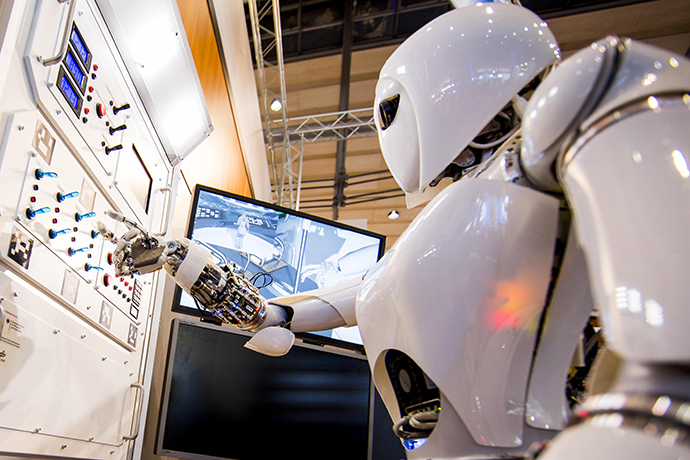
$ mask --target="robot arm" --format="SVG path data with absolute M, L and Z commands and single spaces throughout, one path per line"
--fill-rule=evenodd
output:
M 165 241 L 158 236 L 150 234 L 136 223 L 113 211 L 108 211 L 109 216 L 125 224 L 129 230 L 119 239 L 101 221 L 97 224 L 104 238 L 116 244 L 114 264 L 117 276 L 149 273 L 163 268 L 181 288 L 191 295 L 196 302 L 214 317 L 241 330 L 260 331 L 246 345 L 249 349 L 274 356 L 279 356 L 288 352 L 294 341 L 294 332 L 303 332 L 330 329 L 335 327 L 356 325 L 355 312 L 355 300 L 361 279 L 357 278 L 347 282 L 295 296 L 279 298 L 270 303 L 260 295 L 257 288 L 242 274 L 234 271 L 230 266 L 217 266 L 207 249 L 188 239 Z
M 228 266 L 220 267 L 214 263 L 207 249 L 188 239 L 165 241 L 159 237 L 149 234 L 136 223 L 115 212 L 109 211 L 109 216 L 127 225 L 129 229 L 119 240 L 102 222 L 98 224 L 104 238 L 116 244 L 114 265 L 117 275 L 142 274 L 148 273 L 164 268 L 176 283 L 193 297 L 195 301 L 216 318 L 243 330 L 255 331 L 271 326 L 284 326 L 289 320 L 287 311 L 282 308 L 268 305 L 267 301 L 260 295 L 257 288 L 241 274 L 235 272 Z

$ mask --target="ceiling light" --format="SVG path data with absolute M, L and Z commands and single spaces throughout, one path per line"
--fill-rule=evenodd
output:
M 392 220 L 398 219 L 400 215 L 399 214 L 396 210 L 391 210 L 388 215 L 388 218 Z
M 282 108 L 282 103 L 280 99 L 278 98 L 274 98 L 271 103 L 270 105 L 270 109 L 275 112 L 277 112 L 281 110 Z

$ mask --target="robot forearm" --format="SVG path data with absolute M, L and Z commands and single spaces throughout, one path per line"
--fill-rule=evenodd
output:
M 167 242 L 165 253 L 166 261 L 163 266 L 177 284 L 192 296 L 195 300 L 215 317 L 240 329 L 247 330 L 255 330 L 274 325 L 284 325 L 287 321 L 287 313 L 279 307 L 269 306 L 256 287 L 251 284 L 244 276 L 233 272 L 229 266 L 220 267 L 213 262 L 208 251 L 204 247 L 186 239 Z

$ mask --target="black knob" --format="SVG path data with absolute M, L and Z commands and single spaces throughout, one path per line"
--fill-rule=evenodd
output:
M 112 151 L 116 151 L 121 149 L 124 147 L 120 144 L 119 144 L 112 147 L 105 147 L 105 151 L 106 155 L 109 155 Z
M 130 107 L 131 106 L 127 103 L 126 103 L 121 106 L 113 108 L 113 112 L 116 116 L 117 115 L 119 111 L 129 109 Z
M 114 128 L 111 126 L 109 127 L 109 131 L 111 135 L 118 131 L 124 130 L 127 128 L 126 124 L 123 124 L 119 126 Z

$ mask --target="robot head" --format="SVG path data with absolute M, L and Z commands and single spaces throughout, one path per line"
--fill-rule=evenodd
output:
M 378 110 L 375 119 L 382 152 L 388 166 L 399 185 L 407 194 L 420 193 L 454 162 L 461 169 L 480 162 L 482 153 L 466 147 L 479 135 L 480 148 L 494 145 L 517 126 L 516 115 L 500 113 L 522 89 L 544 69 L 559 58 L 559 48 L 553 35 L 544 21 L 528 10 L 515 5 L 495 3 L 478 3 L 445 13 L 410 37 L 395 51 L 382 68 L 376 90 L 375 106 Z

